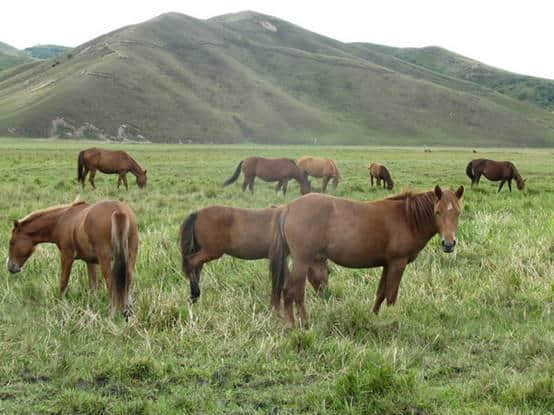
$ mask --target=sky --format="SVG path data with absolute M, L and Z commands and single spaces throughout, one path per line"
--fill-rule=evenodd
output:
M 38 44 L 56 44 L 73 47 L 120 27 L 141 22 L 167 12 L 177 12 L 201 19 L 247 10 L 272 15 L 317 33 L 345 42 L 367 42 L 399 47 L 440 46 L 492 66 L 518 73 L 554 79 L 554 0 L 503 1 L 491 0 L 448 0 L 436 1 L 363 0 L 351 1 L 271 0 L 229 0 L 225 1 L 207 0 L 158 0 L 152 1 L 96 0 L 83 2 L 62 0 L 40 1 L 19 0 L 6 2 L 1 6 L 0 23 L 0 41 L 21 49 Z

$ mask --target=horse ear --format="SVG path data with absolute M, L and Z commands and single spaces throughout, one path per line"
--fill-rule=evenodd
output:
M 462 199 L 461 198 L 464 192 L 464 187 L 463 185 L 459 187 L 455 193 L 455 194 L 458 199 Z
M 16 228 L 20 225 L 19 224 L 18 220 L 14 220 L 13 225 L 14 223 L 14 228 Z
M 442 195 L 442 191 L 439 185 L 436 185 L 435 189 L 434 190 L 435 194 L 439 200 L 441 199 Z
M 148 170 L 144 170 L 144 174 L 146 175 L 147 171 Z

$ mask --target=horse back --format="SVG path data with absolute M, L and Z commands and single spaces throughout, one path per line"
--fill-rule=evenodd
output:
M 252 176 L 254 175 L 266 181 L 273 181 L 283 179 L 293 178 L 299 169 L 294 160 L 286 158 L 273 158 L 253 157 L 243 160 L 243 173 L 247 176 Z
M 281 208 L 252 209 L 236 208 L 216 205 L 197 210 L 197 217 L 194 231 L 196 242 L 212 256 L 217 257 L 227 254 L 244 259 L 259 259 L 268 257 L 272 236 L 271 232 L 273 223 L 276 219 Z
M 119 150 L 109 150 L 97 148 L 91 148 L 84 151 L 84 160 L 88 168 L 94 168 L 106 173 L 116 173 L 125 170 L 129 170 L 131 163 L 131 158 L 125 151 Z

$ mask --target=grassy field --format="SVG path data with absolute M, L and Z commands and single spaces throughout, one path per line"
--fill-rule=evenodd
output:
M 103 287 L 95 297 L 89 293 L 84 263 L 74 264 L 67 297 L 58 298 L 59 256 L 54 245 L 41 245 L 20 274 L 10 275 L 3 266 L 0 283 L 0 413 L 113 414 L 149 413 L 308 414 L 545 414 L 554 412 L 554 321 L 552 308 L 554 297 L 554 167 L 552 150 L 532 150 L 464 149 L 437 149 L 425 154 L 422 148 L 112 145 L 129 151 L 150 174 L 147 189 L 139 190 L 130 176 L 130 191 L 116 189 L 117 176 L 97 175 L 97 190 L 81 190 L 76 181 L 76 152 L 93 144 L 83 142 L 0 140 L 0 191 L 0 245 L 7 251 L 12 222 L 33 210 L 73 200 L 78 195 L 91 202 L 107 198 L 126 200 L 139 218 L 140 245 L 133 293 L 135 316 L 128 324 L 120 317 L 109 319 L 107 295 Z M 306 154 L 334 157 L 344 177 L 334 194 L 358 200 L 374 200 L 391 194 L 387 191 L 368 187 L 367 162 L 380 161 L 389 165 L 398 192 L 405 189 L 426 190 L 437 184 L 451 188 L 466 184 L 456 255 L 443 255 L 435 237 L 405 272 L 396 307 L 384 308 L 378 317 L 370 313 L 380 269 L 352 270 L 332 265 L 329 290 L 320 299 L 308 286 L 307 301 L 310 324 L 306 330 L 289 330 L 269 312 L 270 285 L 266 261 L 244 261 L 226 257 L 204 267 L 201 299 L 194 305 L 189 304 L 189 285 L 181 276 L 177 237 L 182 218 L 197 208 L 213 204 L 259 208 L 292 200 L 300 193 L 292 182 L 286 197 L 273 192 L 274 185 L 256 181 L 254 196 L 240 192 L 240 182 L 222 189 L 221 183 L 230 176 L 239 160 L 250 155 L 297 157 Z M 484 180 L 478 189 L 470 189 L 464 172 L 468 160 L 477 157 L 513 160 L 529 186 L 524 192 L 496 192 L 497 185 Z

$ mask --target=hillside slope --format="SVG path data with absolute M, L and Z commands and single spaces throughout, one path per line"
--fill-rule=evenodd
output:
M 361 44 L 345 44 L 305 30 L 282 20 L 252 12 L 245 12 L 202 20 L 171 12 L 140 24 L 119 29 L 80 46 L 52 61 L 30 64 L 0 72 L 0 134 L 27 136 L 75 136 L 143 139 L 167 142 L 213 142 L 308 143 L 317 138 L 320 143 L 345 144 L 417 144 L 549 146 L 554 144 L 554 115 L 536 106 L 498 93 L 484 86 L 429 69 Z
M 549 110 L 554 110 L 554 80 L 545 79 L 513 73 L 489 66 L 439 47 L 411 48 L 394 48 L 368 44 L 366 46 L 382 52 L 390 54 L 405 61 L 424 67 L 433 71 L 479 84 L 517 99 L 535 104 Z

